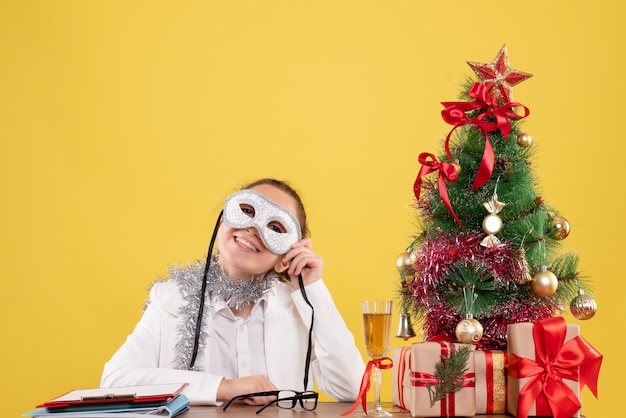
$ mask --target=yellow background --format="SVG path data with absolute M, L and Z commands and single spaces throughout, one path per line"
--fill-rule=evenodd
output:
M 593 280 L 599 309 L 595 319 L 581 324 L 583 336 L 605 355 L 598 402 L 585 389 L 584 412 L 591 418 L 614 416 L 623 387 L 625 331 L 624 238 L 624 66 L 626 62 L 626 3 L 619 1 L 371 1 L 367 0 L 211 1 L 0 1 L 0 249 L 2 280 L 0 371 L 1 415 L 15 417 L 44 400 L 71 389 L 98 386 L 102 366 L 123 341 L 140 316 L 147 286 L 172 264 L 204 256 L 222 200 L 241 185 L 262 175 L 288 179 L 301 191 L 308 207 L 315 248 L 326 258 L 325 279 L 362 350 L 360 299 L 396 296 L 395 260 L 415 232 L 412 189 L 419 152 L 441 152 L 439 141 L 451 128 L 440 119 L 441 101 L 456 100 L 460 85 L 471 72 L 465 61 L 491 62 L 506 42 L 512 67 L 536 75 L 514 88 L 515 99 L 532 109 L 524 129 L 533 135 L 537 152 L 534 163 L 544 198 L 568 218 L 573 232 L 563 244 L 581 254 L 581 271 Z M 391 400 L 390 373 L 386 373 L 383 400 Z M 407 344 L 394 338 L 393 346 Z

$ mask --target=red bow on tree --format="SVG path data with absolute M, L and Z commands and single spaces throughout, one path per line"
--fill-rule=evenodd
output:
M 533 328 L 533 334 L 535 346 L 535 360 L 530 359 L 511 354 L 508 367 L 510 377 L 519 378 L 530 378 L 520 390 L 516 417 L 527 418 L 531 405 L 536 401 L 536 414 L 553 416 L 557 418 L 568 418 L 573 416 L 581 407 L 580 401 L 570 387 L 562 381 L 563 378 L 578 381 L 582 390 L 586 384 L 597 399 L 597 380 L 603 356 L 598 352 L 581 337 L 577 336 L 564 343 L 567 330 L 566 322 L 561 316 L 536 322 Z
M 446 107 L 442 111 L 442 119 L 455 127 L 447 135 L 444 146 L 446 153 L 451 160 L 455 161 L 449 149 L 449 139 L 453 131 L 460 126 L 468 124 L 474 125 L 482 132 L 486 139 L 483 155 L 480 166 L 472 186 L 474 190 L 485 184 L 491 176 L 494 163 L 494 152 L 488 133 L 499 129 L 507 141 L 512 128 L 509 120 L 517 120 L 528 116 L 530 112 L 528 108 L 516 102 L 510 102 L 499 105 L 497 99 L 491 96 L 486 86 L 480 83 L 473 83 L 468 95 L 476 100 L 469 102 L 441 102 Z M 486 111 L 472 118 L 468 118 L 466 112 L 480 109 L 486 109 Z M 518 106 L 524 107 L 524 115 L 517 114 L 512 109 Z
M 442 162 L 438 162 L 433 154 L 427 153 L 421 153 L 418 158 L 418 160 L 422 165 L 415 181 L 414 186 L 414 193 L 417 200 L 419 200 L 422 180 L 422 177 L 439 169 L 438 185 L 439 183 L 439 194 L 446 207 L 457 223 L 465 228 L 456 215 L 451 205 L 448 195 L 445 181 L 456 182 L 458 178 L 458 174 L 454 165 L 449 163 Z

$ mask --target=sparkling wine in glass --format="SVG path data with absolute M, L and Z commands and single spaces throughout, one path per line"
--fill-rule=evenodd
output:
M 388 300 L 363 300 L 362 305 L 365 345 L 367 353 L 373 359 L 383 358 L 389 350 L 390 346 L 391 321 L 392 307 L 392 301 Z M 382 372 L 378 367 L 373 366 L 372 371 L 374 387 L 374 404 L 371 410 L 366 415 L 376 417 L 390 417 L 392 414 L 384 410 L 380 403 L 381 384 Z

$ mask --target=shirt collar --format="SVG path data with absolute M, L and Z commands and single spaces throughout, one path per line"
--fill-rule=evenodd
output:
M 215 314 L 221 313 L 224 310 L 228 310 L 230 313 L 230 308 L 222 298 L 215 294 L 211 294 L 210 298 L 210 302 L 212 307 Z M 263 312 L 264 312 L 267 305 L 268 293 L 266 292 L 255 302 L 253 306 L 252 311 L 261 308 Z

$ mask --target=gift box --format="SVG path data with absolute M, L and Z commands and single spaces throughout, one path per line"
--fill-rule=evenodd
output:
M 507 380 L 508 389 L 507 394 L 508 412 L 515 416 L 525 418 L 529 416 L 552 416 L 558 418 L 580 417 L 581 403 L 581 388 L 587 385 L 597 398 L 597 382 L 602 356 L 580 336 L 578 325 L 566 323 L 562 317 L 555 317 L 533 323 L 522 323 L 509 325 L 507 332 L 508 375 Z
M 392 375 L 392 402 L 403 409 L 408 410 L 407 400 L 410 395 L 410 359 L 411 347 L 395 347 L 391 349 L 391 357 L 393 362 Z
M 446 342 L 422 342 L 411 345 L 410 360 L 410 392 L 405 398 L 405 402 L 410 412 L 412 417 L 445 417 L 450 416 L 471 417 L 475 415 L 475 379 L 473 346 L 469 346 L 472 350 L 466 363 L 467 370 L 461 375 L 457 381 L 462 384 L 461 389 L 447 393 L 443 399 L 436 401 L 431 407 L 431 393 L 429 388 L 440 383 L 435 374 L 436 364 L 442 361 L 442 357 L 449 357 L 452 346 L 457 350 L 464 344 L 453 344 Z
M 497 350 L 478 350 L 474 352 L 476 381 L 475 387 L 476 395 L 476 414 L 505 414 L 507 410 L 506 400 L 507 392 L 506 380 L 507 376 L 506 366 L 507 360 L 507 356 L 505 351 Z

